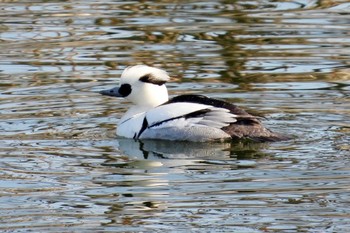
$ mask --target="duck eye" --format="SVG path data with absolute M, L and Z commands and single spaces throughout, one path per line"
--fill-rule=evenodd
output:
M 132 91 L 131 86 L 130 84 L 122 84 L 119 89 L 118 91 L 121 96 L 124 97 L 128 96 L 131 92 Z

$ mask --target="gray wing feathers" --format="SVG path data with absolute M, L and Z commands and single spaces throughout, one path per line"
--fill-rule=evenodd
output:
M 201 116 L 202 118 L 197 124 L 203 125 L 216 128 L 220 128 L 219 129 L 237 121 L 236 117 L 238 117 L 236 115 L 232 114 L 229 110 L 221 108 L 217 108 L 213 107 L 215 108 L 210 108 L 210 111 L 206 113 Z

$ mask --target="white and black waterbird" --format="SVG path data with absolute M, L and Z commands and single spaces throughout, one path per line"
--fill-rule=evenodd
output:
M 219 141 L 235 139 L 250 139 L 254 141 L 277 141 L 289 138 L 272 132 L 264 127 L 258 118 L 252 115 L 232 104 L 219 100 L 199 95 L 183 95 L 177 96 L 169 100 L 167 89 L 165 84 L 170 78 L 168 74 L 164 70 L 144 65 L 138 65 L 125 68 L 121 76 L 120 86 L 109 90 L 104 90 L 100 92 L 103 95 L 118 97 L 123 97 L 134 104 L 125 114 L 120 120 L 117 129 L 117 135 L 128 138 L 139 139 L 155 139 L 170 140 L 193 141 Z

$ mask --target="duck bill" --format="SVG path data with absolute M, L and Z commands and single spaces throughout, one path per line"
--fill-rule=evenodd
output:
M 115 87 L 117 88 L 107 89 L 109 90 L 103 90 L 99 92 L 100 94 L 108 96 L 117 97 L 122 97 L 122 96 L 119 92 L 119 87 Z

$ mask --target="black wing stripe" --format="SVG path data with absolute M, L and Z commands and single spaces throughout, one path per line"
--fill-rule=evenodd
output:
M 206 113 L 210 112 L 212 110 L 208 109 L 202 109 L 197 111 L 196 111 L 180 116 L 171 118 L 158 122 L 157 122 L 152 125 L 148 126 L 148 128 L 149 128 L 161 125 L 161 124 L 174 120 L 178 119 L 183 118 L 187 119 L 192 118 L 198 117 L 205 114 Z
M 140 130 L 138 134 L 134 136 L 134 139 L 138 139 L 141 135 L 148 127 L 149 126 L 148 123 L 147 119 L 145 116 L 144 118 L 141 129 Z

